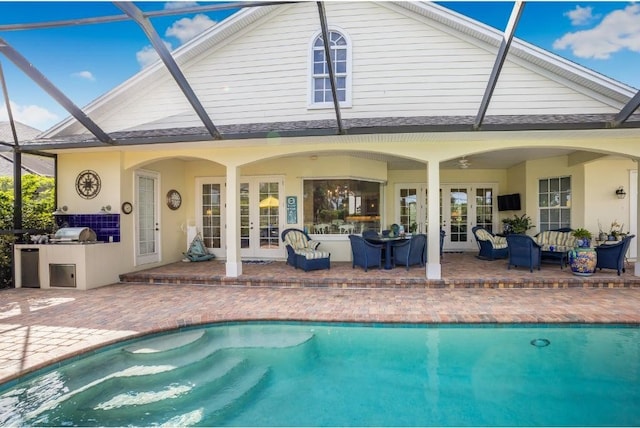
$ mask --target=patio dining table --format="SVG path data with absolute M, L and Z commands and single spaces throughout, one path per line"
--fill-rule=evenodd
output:
M 372 243 L 377 244 L 385 244 L 385 256 L 384 269 L 389 270 L 393 268 L 392 259 L 392 247 L 394 243 L 404 241 L 410 239 L 410 237 L 401 236 L 395 237 L 391 237 L 379 236 L 377 237 L 374 236 L 370 237 L 366 237 L 365 240 Z

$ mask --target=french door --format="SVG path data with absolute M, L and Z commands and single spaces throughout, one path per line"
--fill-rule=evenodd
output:
M 470 199 L 471 187 L 463 185 L 452 185 L 443 187 L 442 210 L 444 214 L 442 221 L 442 227 L 446 234 L 444 244 L 447 249 L 455 251 L 462 251 L 472 248 L 471 233 L 471 220 L 473 217 L 470 211 L 472 207 Z
M 282 177 L 242 177 L 240 185 L 240 204 L 239 208 L 241 257 L 246 259 L 257 258 L 275 258 L 283 256 L 280 240 L 281 225 L 284 224 L 282 204 L 282 193 L 283 181 Z M 217 257 L 226 258 L 226 209 L 227 189 L 223 179 L 209 178 L 202 178 L 197 181 L 199 200 L 196 226 L 201 233 L 206 246 Z
M 440 191 L 440 225 L 446 234 L 444 245 L 445 250 L 456 251 L 463 251 L 475 249 L 476 245 L 473 240 L 471 229 L 474 225 L 481 225 L 490 230 L 494 229 L 493 225 L 497 223 L 497 211 L 494 204 L 496 195 L 495 186 L 491 184 L 483 185 L 468 184 L 442 184 Z M 428 191 L 425 183 L 403 183 L 397 185 L 395 194 L 396 208 L 396 222 L 404 227 L 406 231 L 416 233 L 427 233 L 427 197 Z
M 473 226 L 477 225 L 484 226 L 487 230 L 497 232 L 494 226 L 498 222 L 496 202 L 496 186 L 491 184 L 453 184 L 442 186 L 442 227 L 446 233 L 444 246 L 447 250 L 460 251 L 472 250 L 476 248 L 472 231 Z
M 136 265 L 160 262 L 160 246 L 159 203 L 159 174 L 155 172 L 139 170 L 135 172 L 134 189 L 136 199 L 135 204 L 137 208 L 135 212 L 135 243 L 136 247 L 135 256 Z
M 396 185 L 395 200 L 397 204 L 396 208 L 397 216 L 396 220 L 397 224 L 404 227 L 405 232 L 410 233 L 426 233 L 427 220 L 427 189 L 425 184 L 417 183 L 404 183 Z
M 224 180 L 211 178 L 199 178 L 197 181 L 197 199 L 199 202 L 197 205 L 197 217 L 196 226 L 202 237 L 205 245 L 209 251 L 219 258 L 226 258 L 226 249 L 224 245 L 226 238 L 226 214 L 225 210 L 226 192 L 226 186 Z
M 280 240 L 281 227 L 284 223 L 283 215 L 284 215 L 282 195 L 283 178 L 279 177 L 255 177 L 251 178 L 242 178 L 240 186 L 240 237 L 241 257 L 254 258 L 258 257 L 273 258 L 282 256 Z

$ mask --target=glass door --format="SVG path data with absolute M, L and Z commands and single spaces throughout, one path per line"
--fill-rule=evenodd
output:
M 443 186 L 443 205 L 442 209 L 444 214 L 442 226 L 446 233 L 445 240 L 445 247 L 450 250 L 457 250 L 462 251 L 470 248 L 471 238 L 470 240 L 471 230 L 470 217 L 469 212 L 470 204 L 469 200 L 470 188 L 463 185 L 455 185 L 451 186 Z
M 159 246 L 160 235 L 158 195 L 159 189 L 159 175 L 151 171 L 136 171 L 135 176 L 135 186 L 136 208 L 135 217 L 136 257 L 136 265 L 160 262 L 160 248 Z
M 284 224 L 281 193 L 283 180 L 279 177 L 246 177 L 241 179 L 240 188 L 240 202 L 239 209 L 241 257 L 248 259 L 257 258 L 275 258 L 284 256 L 280 241 L 281 224 Z M 206 246 L 216 257 L 225 258 L 227 253 L 224 244 L 226 240 L 226 201 L 227 195 L 225 181 L 219 178 L 204 178 L 198 180 L 197 186 L 200 200 L 197 225 L 198 231 L 201 232 Z
M 282 256 L 280 233 L 284 214 L 281 192 L 282 186 L 282 179 L 274 177 L 270 178 L 261 177 L 242 180 L 240 192 L 241 257 L 254 258 L 260 257 L 273 258 Z
M 226 197 L 224 181 L 220 179 L 208 179 L 199 179 L 198 186 L 198 198 L 200 202 L 197 215 L 197 229 L 201 234 L 205 245 L 211 253 L 220 258 L 226 258 L 226 250 L 223 245 L 225 241 L 225 219 L 226 215 L 224 202 Z
M 463 251 L 475 250 L 477 246 L 474 241 L 474 237 L 471 228 L 477 224 L 495 233 L 500 231 L 495 229 L 498 222 L 497 211 L 495 204 L 496 200 L 496 186 L 492 184 L 456 184 L 442 186 L 442 212 L 447 214 L 443 215 L 442 226 L 446 233 L 444 245 L 446 250 Z
M 475 197 L 475 211 L 475 225 L 484 227 L 487 230 L 493 233 L 500 233 L 501 231 L 493 227 L 497 220 L 497 213 L 496 208 L 494 205 L 494 201 L 496 196 L 492 186 L 488 186 L 486 187 L 477 187 L 474 189 Z
M 396 185 L 396 192 L 395 196 L 396 204 L 396 223 L 403 226 L 406 233 L 426 233 L 427 217 L 427 192 L 426 185 L 422 184 L 403 184 Z

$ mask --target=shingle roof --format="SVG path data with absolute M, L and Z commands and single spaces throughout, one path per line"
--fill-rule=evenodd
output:
M 27 174 L 33 174 L 42 176 L 53 177 L 55 168 L 53 159 L 41 156 L 23 154 L 21 158 L 22 170 L 22 175 Z M 14 164 L 12 155 L 5 153 L 0 153 L 0 176 L 13 176 Z
M 54 163 L 53 159 L 41 156 L 29 155 L 24 155 L 21 157 L 22 169 L 22 174 L 33 174 L 45 176 L 54 176 Z M 19 122 L 14 122 L 19 145 L 29 145 L 28 141 L 35 139 L 42 131 Z M 0 176 L 13 176 L 14 166 L 13 155 L 9 153 L 10 148 L 4 145 L 5 153 L 0 153 Z M 9 121 L 0 121 L 0 142 L 14 146 L 14 139 L 11 127 Z
M 458 132 L 473 131 L 474 116 L 423 116 L 421 117 L 391 117 L 347 119 L 343 121 L 345 132 L 350 135 L 384 133 L 447 132 Z M 521 116 L 507 115 L 486 117 L 481 130 L 475 132 L 507 130 L 559 130 L 604 129 L 610 128 L 609 124 L 614 118 L 615 114 L 591 114 L 587 115 L 531 115 Z M 337 135 L 336 120 L 324 120 L 222 125 L 217 127 L 225 140 L 279 137 L 295 137 Z M 205 127 L 163 127 L 161 121 L 157 121 L 152 129 L 119 131 L 110 134 L 119 145 L 145 144 L 202 141 L 213 140 Z M 86 134 L 46 139 L 35 139 L 25 144 L 25 148 L 42 149 L 105 146 L 92 135 Z M 640 128 L 640 113 L 636 113 L 619 127 L 623 128 Z
M 24 124 L 19 122 L 14 121 L 17 135 L 19 142 L 33 139 L 37 137 L 42 131 Z M 0 121 L 0 142 L 6 142 L 4 143 L 14 144 L 14 139 L 11 127 L 9 121 Z

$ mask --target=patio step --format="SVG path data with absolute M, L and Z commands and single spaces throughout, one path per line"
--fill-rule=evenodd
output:
M 442 279 L 427 279 L 425 269 L 418 266 L 411 267 L 409 271 L 401 266 L 390 270 L 370 269 L 366 272 L 361 269 L 353 269 L 351 262 L 331 262 L 331 269 L 311 271 L 297 270 L 281 261 L 259 266 L 250 264 L 243 266 L 243 273 L 238 277 L 226 277 L 225 264 L 220 261 L 196 263 L 175 263 L 120 275 L 121 282 L 127 284 L 131 283 L 152 285 L 159 284 L 176 286 L 203 285 L 223 287 L 228 286 L 299 288 L 333 288 L 400 289 L 411 288 L 430 289 L 453 288 L 537 288 L 624 288 L 640 286 L 640 277 L 633 276 L 633 265 L 628 262 L 626 272 L 619 276 L 615 270 L 603 270 L 590 277 L 574 276 L 569 269 L 562 269 L 556 264 L 543 264 L 541 270 L 532 273 L 522 268 L 507 270 L 507 259 L 491 261 L 481 260 L 476 257 L 477 251 L 456 253 L 446 252 L 441 260 Z

